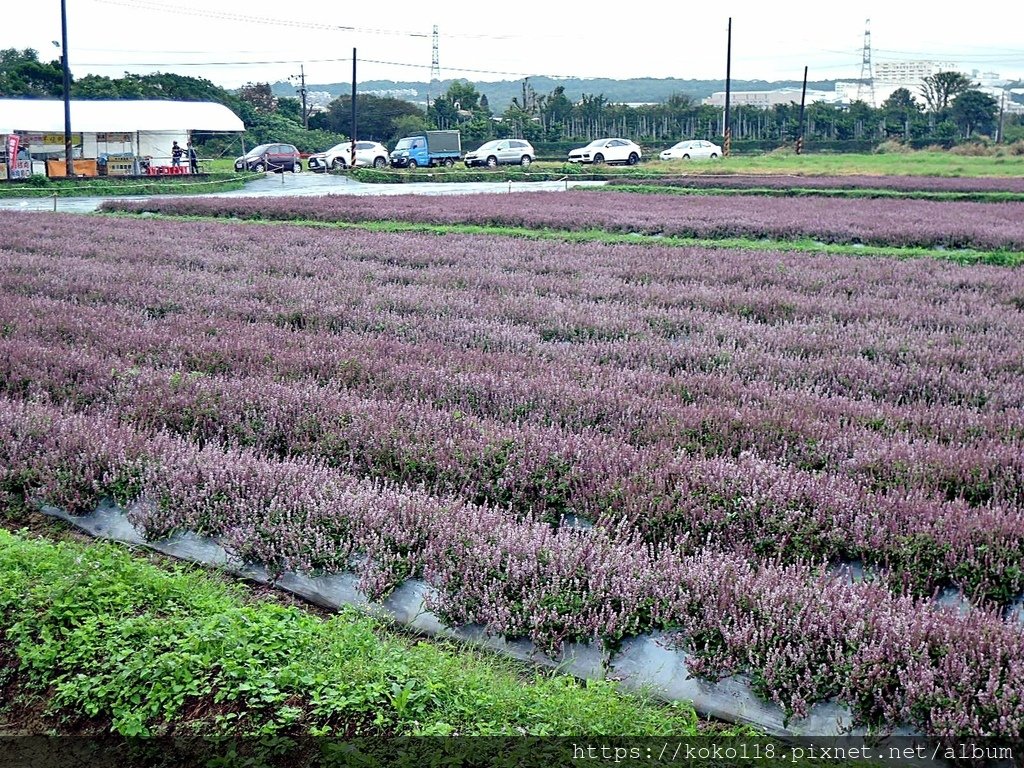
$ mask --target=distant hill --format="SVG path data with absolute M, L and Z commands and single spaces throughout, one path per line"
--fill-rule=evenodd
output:
M 583 94 L 602 95 L 609 101 L 617 103 L 657 103 L 665 101 L 673 95 L 684 94 L 699 100 L 725 88 L 725 80 L 686 80 L 674 78 L 594 79 L 530 77 L 529 84 L 537 94 L 549 94 L 558 86 L 564 87 L 566 97 L 573 101 L 579 100 Z M 422 104 L 428 98 L 444 94 L 454 79 L 430 82 L 374 80 L 357 83 L 357 92 L 390 96 Z M 513 98 L 522 96 L 523 80 L 492 82 L 472 82 L 478 92 L 486 96 L 493 112 L 503 112 L 511 103 Z M 787 87 L 801 87 L 802 80 L 773 81 L 753 80 L 733 80 L 731 88 L 735 91 L 764 90 Z M 324 84 L 306 84 L 309 92 L 327 92 L 334 98 L 351 93 L 351 82 Z M 270 86 L 276 96 L 296 96 L 294 83 L 278 82 Z M 836 80 L 808 82 L 808 89 L 833 90 Z

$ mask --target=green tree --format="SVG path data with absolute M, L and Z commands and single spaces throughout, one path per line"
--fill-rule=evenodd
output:
M 972 87 L 970 80 L 961 73 L 952 71 L 943 71 L 924 77 L 921 92 L 929 112 L 940 113 L 947 109 L 956 96 Z
M 961 132 L 963 138 L 970 138 L 976 131 L 981 133 L 990 135 L 994 134 L 998 111 L 998 103 L 995 98 L 978 90 L 970 89 L 959 94 L 951 104 L 951 115 Z
M 886 112 L 900 115 L 900 116 L 916 112 L 920 112 L 921 108 L 909 90 L 905 88 L 898 88 L 881 104 L 881 109 Z
M 251 106 L 255 111 L 266 114 L 274 113 L 277 109 L 277 99 L 272 92 L 269 83 L 248 83 L 237 90 L 237 96 L 242 102 Z
M 270 114 L 255 112 L 251 120 L 246 122 L 246 130 L 243 138 L 246 146 L 251 147 L 257 144 L 275 142 L 284 142 L 293 144 L 301 151 L 307 152 L 322 151 L 344 140 L 345 136 L 321 130 L 306 130 L 301 123 L 277 113 Z
M 412 116 L 422 118 L 424 111 L 412 103 L 404 100 L 387 97 L 379 97 L 369 94 L 357 94 L 356 101 L 357 139 L 362 138 L 375 140 L 388 144 L 401 137 L 403 131 L 395 125 L 400 118 Z M 310 117 L 310 127 L 347 135 L 351 132 L 351 96 L 342 96 L 329 103 L 327 111 Z
M 921 111 L 921 106 L 913 97 L 909 90 L 905 88 L 898 88 L 883 102 L 880 108 L 885 125 L 886 136 L 902 136 L 905 140 L 911 137 L 913 127 L 920 123 Z
M 540 111 L 542 125 L 549 135 L 554 132 L 556 138 L 560 137 L 562 128 L 567 125 L 572 115 L 573 107 L 572 103 L 565 95 L 565 86 L 558 85 L 546 98 Z
M 0 50 L 0 97 L 58 97 L 63 95 L 63 70 L 59 60 L 44 64 L 39 61 L 37 51 L 30 49 L 19 50 L 13 49 Z
M 414 115 L 410 114 L 397 117 L 392 122 L 395 140 L 410 135 L 421 133 L 431 128 L 422 112 Z
M 223 104 L 236 111 L 239 107 L 239 99 L 224 89 L 203 78 L 197 78 L 169 73 L 156 73 L 145 75 L 127 73 L 121 78 L 114 79 L 104 76 L 88 75 L 72 83 L 72 97 L 84 99 L 165 99 L 185 101 L 210 101 Z
M 491 127 L 492 135 L 497 138 L 513 137 L 518 138 L 524 138 L 532 142 L 545 140 L 545 132 L 540 118 L 533 115 L 528 111 L 522 109 L 514 99 L 512 105 L 501 115 L 501 121 Z
M 473 142 L 490 138 L 494 135 L 489 107 L 482 101 L 481 96 L 472 84 L 466 81 L 453 81 L 445 94 L 436 98 L 429 106 L 427 112 L 428 121 L 439 129 L 458 129 L 463 135 L 463 139 Z
M 277 113 L 300 124 L 302 123 L 302 107 L 301 102 L 298 98 L 290 97 L 279 97 L 277 104 Z
M 474 85 L 466 81 L 454 81 L 450 85 L 445 95 L 450 102 L 458 109 L 470 112 L 482 111 L 481 102 L 481 96 L 477 91 Z
M 132 76 L 126 73 L 125 77 L 120 79 L 113 79 L 105 76 L 87 75 L 72 84 L 72 96 L 77 99 L 143 99 L 151 97 L 151 93 L 137 76 Z

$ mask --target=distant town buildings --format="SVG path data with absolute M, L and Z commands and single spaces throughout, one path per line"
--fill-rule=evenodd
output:
M 768 109 L 777 105 L 784 105 L 792 103 L 800 104 L 801 96 L 801 89 L 792 87 L 761 91 L 731 91 L 730 100 L 732 106 L 750 106 Z M 807 103 L 818 101 L 830 102 L 835 100 L 835 95 L 832 91 L 809 90 L 807 92 Z M 710 97 L 704 99 L 703 103 L 710 106 L 724 107 L 725 99 L 725 91 L 713 93 Z
M 882 61 L 874 65 L 874 78 L 873 82 L 874 106 L 880 106 L 898 89 L 906 89 L 919 104 L 923 104 L 922 89 L 925 78 L 941 72 L 954 71 L 968 76 L 977 87 L 997 100 L 1007 113 L 1020 113 L 1024 106 L 1014 101 L 1010 95 L 1020 92 L 1016 89 L 1003 93 L 1008 81 L 995 72 L 964 71 L 957 63 L 926 60 L 909 61 Z M 761 91 L 732 91 L 730 95 L 731 105 L 756 107 L 768 109 L 778 105 L 799 104 L 801 99 L 801 88 L 788 87 Z M 862 87 L 859 81 L 836 81 L 833 91 L 808 89 L 806 96 L 806 104 L 820 102 L 846 106 L 857 100 Z M 702 101 L 707 105 L 724 107 L 725 91 L 719 91 Z
M 952 62 L 941 62 L 926 60 L 915 60 L 913 61 L 879 61 L 874 66 L 874 78 L 876 83 L 894 84 L 912 90 L 921 86 L 925 78 L 942 71 L 960 71 L 959 66 Z

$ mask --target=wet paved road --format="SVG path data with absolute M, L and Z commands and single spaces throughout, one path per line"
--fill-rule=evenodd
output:
M 365 184 L 341 175 L 302 173 L 298 174 L 268 174 L 263 178 L 247 183 L 244 189 L 228 192 L 208 193 L 207 197 L 259 197 L 349 195 L 390 195 L 417 194 L 434 195 L 519 192 L 526 191 L 563 191 L 573 187 L 602 185 L 606 182 L 594 181 L 482 182 L 453 183 L 449 182 L 424 182 L 400 184 Z M 54 198 L 36 198 L 0 199 L 0 210 L 31 211 L 54 211 Z M 85 213 L 95 211 L 106 197 L 63 197 L 56 200 L 56 211 Z M 179 198 L 183 195 L 146 195 L 142 196 L 119 196 L 115 199 Z

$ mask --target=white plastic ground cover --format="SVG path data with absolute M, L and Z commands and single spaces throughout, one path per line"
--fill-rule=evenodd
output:
M 449 627 L 424 606 L 430 586 L 421 580 L 408 580 L 390 594 L 383 603 L 374 603 L 356 588 L 357 578 L 348 572 L 314 576 L 288 571 L 274 580 L 263 566 L 244 564 L 213 539 L 187 533 L 149 542 L 132 524 L 123 510 L 107 501 L 86 516 L 75 516 L 53 506 L 42 506 L 43 513 L 65 521 L 95 537 L 145 547 L 178 559 L 214 566 L 244 579 L 277 587 L 323 607 L 336 609 L 345 604 L 360 607 L 424 634 L 472 642 L 516 659 L 545 666 L 585 679 L 615 679 L 625 690 L 648 691 L 665 701 L 692 702 L 697 712 L 730 722 L 753 725 L 761 731 L 780 738 L 809 737 L 866 736 L 866 729 L 850 727 L 854 719 L 848 707 L 832 703 L 814 704 L 807 717 L 785 724 L 781 706 L 759 699 L 743 676 L 735 676 L 713 683 L 693 677 L 688 673 L 686 651 L 666 645 L 660 632 L 628 639 L 609 659 L 594 644 L 568 644 L 559 658 L 549 658 L 527 639 L 510 640 L 488 634 L 480 625 Z M 923 735 L 906 728 L 893 733 L 904 747 L 908 736 L 915 743 L 931 746 Z

